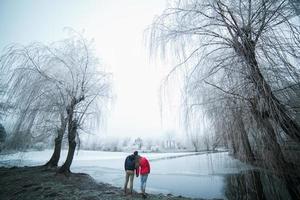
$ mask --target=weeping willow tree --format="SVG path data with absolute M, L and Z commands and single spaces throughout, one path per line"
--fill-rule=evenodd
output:
M 100 114 L 104 113 L 106 104 L 110 97 L 110 74 L 104 71 L 93 51 L 92 42 L 88 41 L 76 32 L 75 34 L 64 40 L 56 42 L 49 45 L 45 45 L 40 43 L 34 43 L 27 46 L 19 46 L 13 45 L 7 48 L 6 52 L 2 57 L 2 65 L 8 65 L 12 70 L 12 74 L 9 80 L 9 89 L 8 97 L 16 107 L 18 119 L 14 125 L 14 134 L 20 134 L 20 130 L 24 130 L 31 136 L 36 133 L 44 137 L 55 134 L 55 145 L 53 154 L 46 166 L 56 167 L 59 161 L 63 138 L 66 131 L 69 145 L 68 155 L 65 162 L 59 170 L 62 173 L 69 173 L 76 147 L 80 148 L 80 141 L 79 134 L 91 126 L 95 121 L 94 125 L 99 123 Z
M 282 144 L 287 141 L 292 141 L 299 146 L 300 138 L 300 125 L 296 118 L 298 105 L 293 105 L 288 102 L 297 98 L 297 91 L 300 81 L 299 77 L 300 73 L 299 63 L 300 31 L 299 16 L 295 7 L 295 2 L 284 0 L 260 0 L 256 1 L 250 0 L 178 0 L 170 3 L 168 8 L 159 16 L 153 22 L 149 36 L 150 49 L 151 53 L 159 54 L 165 57 L 175 55 L 179 64 L 174 67 L 169 74 L 181 71 L 185 79 L 185 89 L 184 100 L 187 114 L 192 116 L 187 118 L 194 120 L 196 115 L 203 114 L 212 121 L 213 126 L 219 137 L 228 142 L 230 146 L 240 159 L 272 169 L 279 174 L 283 173 L 285 169 L 294 169 L 286 159 L 282 150 Z M 291 189 L 291 193 L 295 198 L 299 197 L 298 189 Z M 289 181 L 290 177 L 284 176 L 290 186 L 294 184 Z M 197 121 L 191 123 L 201 123 Z

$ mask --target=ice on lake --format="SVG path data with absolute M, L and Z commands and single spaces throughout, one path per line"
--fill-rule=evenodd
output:
M 147 192 L 180 195 L 190 197 L 213 198 L 224 198 L 225 176 L 229 174 L 237 174 L 250 168 L 248 166 L 229 156 L 227 152 L 222 153 L 213 153 L 197 155 L 192 155 L 169 159 L 161 159 L 191 154 L 192 153 L 141 153 L 142 156 L 146 156 L 150 161 L 151 167 L 151 173 L 148 179 L 147 186 Z M 100 182 L 105 182 L 117 186 L 122 187 L 124 182 L 124 160 L 129 153 L 120 152 L 87 151 L 81 150 L 75 155 L 71 170 L 74 172 L 80 172 L 87 173 Z M 44 164 L 51 156 L 53 150 L 47 150 L 43 151 L 37 151 L 20 153 L 0 156 L 0 165 L 5 166 L 31 166 Z M 134 189 L 139 191 L 140 180 L 135 177 L 134 185 Z M 67 152 L 63 150 L 61 161 L 66 157 Z

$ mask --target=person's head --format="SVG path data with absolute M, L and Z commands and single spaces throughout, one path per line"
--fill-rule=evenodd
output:
M 133 155 L 134 153 L 134 156 L 138 156 L 138 151 L 134 151 Z

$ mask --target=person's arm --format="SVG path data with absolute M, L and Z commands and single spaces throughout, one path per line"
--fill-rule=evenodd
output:
M 136 170 L 136 177 L 140 176 L 139 175 L 139 167 L 137 167 Z
M 139 160 L 137 160 L 135 166 L 136 164 L 135 169 L 136 173 L 136 177 L 140 176 L 139 175 L 139 167 L 140 169 L 139 164 Z
M 148 168 L 149 170 L 149 174 L 150 172 L 150 164 L 148 160 L 147 161 Z

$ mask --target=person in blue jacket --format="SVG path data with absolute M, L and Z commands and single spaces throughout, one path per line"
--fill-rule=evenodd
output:
M 126 175 L 125 177 L 125 181 L 124 190 L 125 196 L 127 193 L 127 189 L 129 180 L 130 180 L 129 187 L 130 189 L 129 194 L 132 195 L 133 189 L 133 183 L 135 171 L 138 167 L 138 153 L 136 150 L 133 154 L 126 157 L 124 165 Z

